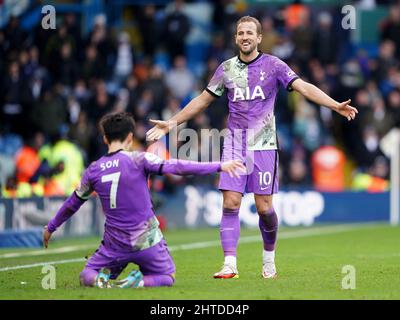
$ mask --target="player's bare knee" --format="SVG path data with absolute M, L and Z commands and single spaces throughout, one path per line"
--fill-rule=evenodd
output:
M 235 201 L 235 199 L 230 199 L 225 201 L 224 200 L 223 206 L 224 210 L 228 209 L 229 210 L 235 210 L 240 208 L 240 201 Z
M 226 209 L 230 209 L 232 210 L 239 209 L 241 204 L 242 195 L 238 193 L 224 193 L 223 200 L 223 208 Z
M 256 208 L 259 215 L 266 215 L 270 214 L 273 210 L 272 197 L 268 197 L 257 197 L 255 200 Z
M 258 215 L 262 216 L 271 214 L 274 210 L 272 205 L 265 204 L 263 205 L 258 207 L 256 206 L 257 211 Z

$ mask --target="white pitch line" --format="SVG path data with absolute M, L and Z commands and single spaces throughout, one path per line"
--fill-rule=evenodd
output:
M 362 227 L 372 226 L 369 224 L 352 224 L 350 225 L 340 225 L 328 227 L 319 227 L 311 229 L 306 229 L 291 231 L 285 231 L 278 233 L 278 239 L 286 239 L 302 237 L 315 236 L 329 234 L 344 232 L 349 230 L 353 230 Z M 220 240 L 214 240 L 212 241 L 200 242 L 178 245 L 173 246 L 169 247 L 170 252 L 171 251 L 186 250 L 208 248 L 206 247 L 220 246 Z M 256 242 L 261 240 L 261 234 L 259 235 L 243 237 L 239 238 L 239 243 L 249 243 Z
M 351 225 L 341 225 L 330 227 L 322 227 L 311 229 L 307 229 L 278 233 L 279 239 L 285 239 L 305 237 L 322 235 L 339 233 L 353 230 L 362 227 L 370 227 L 375 226 L 370 224 L 353 224 Z M 24 265 L 20 265 L 2 268 L 0 268 L 0 272 L 22 269 L 32 268 L 47 265 L 51 265 L 81 262 L 86 260 L 83 258 L 76 258 L 74 259 L 69 259 L 37 263 Z M 198 242 L 173 246 L 168 247 L 170 251 L 176 251 L 198 249 L 220 246 L 220 240 L 216 240 L 214 241 Z M 261 240 L 261 235 L 256 236 L 243 237 L 238 241 L 241 243 L 253 243 Z M 90 247 L 88 246 L 80 246 L 83 247 Z
M 22 252 L 13 252 L 0 255 L 0 259 L 13 258 L 25 257 L 32 256 L 36 256 L 53 254 L 64 253 L 72 252 L 82 250 L 93 248 L 96 248 L 96 245 L 79 245 L 75 246 L 69 246 L 53 249 L 46 249 L 32 251 Z
M 81 262 L 86 260 L 83 258 L 76 258 L 74 259 L 70 259 L 53 261 L 36 263 L 34 264 L 22 265 L 10 267 L 1 268 L 0 271 L 1 272 L 13 270 L 24 269 L 38 267 L 46 265 L 49 265 L 64 264 L 68 263 Z

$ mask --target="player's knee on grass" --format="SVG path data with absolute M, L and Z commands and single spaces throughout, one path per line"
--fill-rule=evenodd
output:
M 173 274 L 171 275 L 145 275 L 144 278 L 144 287 L 156 287 L 167 286 L 169 287 L 173 285 L 175 281 L 175 275 Z
M 175 282 L 175 274 L 170 275 L 169 276 L 171 279 L 171 284 L 168 286 L 173 286 Z
M 91 287 L 95 284 L 98 273 L 97 271 L 90 269 L 84 269 L 80 274 L 80 282 L 81 286 Z

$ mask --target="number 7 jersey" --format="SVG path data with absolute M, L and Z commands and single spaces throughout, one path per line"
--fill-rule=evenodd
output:
M 84 202 L 90 197 L 92 193 L 96 192 L 101 202 L 105 217 L 105 229 L 103 241 L 106 246 L 114 249 L 131 251 L 145 249 L 159 242 L 162 237 L 158 227 L 158 222 L 154 214 L 150 192 L 148 188 L 148 178 L 150 174 L 163 174 L 168 173 L 184 175 L 196 174 L 200 175 L 214 173 L 221 170 L 220 162 L 197 163 L 192 161 L 174 160 L 165 161 L 153 154 L 142 152 L 130 152 L 120 150 L 107 154 L 91 164 L 85 171 L 79 187 L 64 203 L 56 215 L 48 224 L 49 231 L 53 232 L 65 221 L 75 213 Z

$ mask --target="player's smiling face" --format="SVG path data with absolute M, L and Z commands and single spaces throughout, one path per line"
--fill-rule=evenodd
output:
M 245 55 L 250 55 L 253 51 L 257 51 L 257 47 L 261 40 L 261 35 L 257 33 L 257 28 L 255 22 L 243 22 L 238 25 L 235 37 L 236 44 L 239 48 L 240 52 Z

